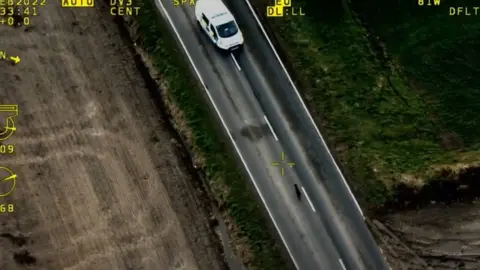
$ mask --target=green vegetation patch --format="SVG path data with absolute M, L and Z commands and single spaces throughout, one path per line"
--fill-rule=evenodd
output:
M 414 83 L 409 91 L 420 91 L 425 94 L 425 100 L 430 103 L 431 111 L 442 128 L 443 133 L 447 134 L 451 132 L 455 133 L 456 144 L 466 149 L 478 149 L 480 141 L 480 49 L 480 22 L 478 15 L 474 16 L 474 1 L 461 0 L 449 1 L 441 0 L 391 1 L 367 0 L 357 7 L 375 33 L 385 44 L 389 52 L 402 66 L 408 75 L 409 81 Z M 463 7 L 463 15 L 448 15 L 457 7 Z M 473 16 L 465 16 L 465 12 L 470 12 Z M 435 6 L 434 2 L 438 2 L 439 6 Z
M 389 59 L 379 41 L 374 38 L 359 21 L 355 13 L 350 11 L 347 4 L 332 0 L 316 1 L 294 0 L 292 6 L 301 7 L 307 16 L 292 16 L 277 18 L 265 18 L 265 6 L 274 4 L 268 0 L 253 0 L 255 6 L 279 41 L 292 65 L 299 84 L 316 121 L 322 125 L 332 145 L 338 149 L 339 157 L 348 169 L 353 187 L 363 200 L 371 206 L 380 206 L 392 198 L 392 187 L 402 178 L 415 179 L 424 177 L 428 167 L 434 164 L 449 164 L 458 161 L 460 153 L 447 150 L 442 143 L 442 136 L 447 134 L 452 137 L 451 131 L 457 133 L 465 139 L 480 138 L 478 92 L 471 87 L 478 86 L 479 75 L 475 79 L 473 63 L 479 59 L 468 62 L 462 54 L 477 47 L 470 41 L 476 34 L 478 44 L 480 31 L 464 32 L 462 38 L 452 35 L 455 31 L 452 25 L 449 36 L 445 28 L 437 29 L 453 18 L 439 19 L 433 15 L 429 17 L 399 8 L 399 4 L 415 6 L 413 1 L 363 1 L 370 7 L 371 17 L 378 16 L 378 2 L 389 12 L 375 22 L 390 39 L 392 43 L 399 44 L 393 52 L 404 56 L 399 59 L 410 59 L 404 63 L 409 66 L 407 74 Z M 417 88 L 408 76 L 417 72 L 419 78 L 425 78 L 436 88 Z M 435 32 L 428 32 L 426 28 L 432 28 L 443 35 L 433 37 Z M 456 62 L 461 63 L 460 71 Z M 434 39 L 439 41 L 432 45 Z
M 180 109 L 193 133 L 193 141 L 194 147 L 199 149 L 205 159 L 205 171 L 208 182 L 221 206 L 226 206 L 228 215 L 232 217 L 237 227 L 237 238 L 246 238 L 248 242 L 248 251 L 253 254 L 253 259 L 247 263 L 251 269 L 273 270 L 285 269 L 284 262 L 276 245 L 267 227 L 267 221 L 259 204 L 254 197 L 248 180 L 239 172 L 230 149 L 220 140 L 219 131 L 212 122 L 212 117 L 202 96 L 202 90 L 194 77 L 191 75 L 189 65 L 176 41 L 176 37 L 170 32 L 167 25 L 156 11 L 154 0 L 143 0 L 139 2 L 142 12 L 138 18 L 140 34 L 143 38 L 143 44 L 138 44 L 143 47 L 152 59 L 157 70 L 168 87 L 168 96 Z

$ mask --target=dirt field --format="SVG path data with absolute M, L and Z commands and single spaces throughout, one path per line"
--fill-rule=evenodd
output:
M 476 202 L 472 204 L 461 204 L 459 203 L 449 207 L 434 204 L 422 210 L 396 214 L 387 217 L 386 225 L 404 240 L 432 269 L 440 270 L 459 269 L 480 269 L 480 202 Z
M 380 245 L 394 270 L 449 270 L 453 269 L 466 270 L 480 269 L 480 201 L 468 204 L 459 203 L 449 206 L 437 203 L 433 204 L 420 210 L 403 211 L 385 216 L 382 222 L 374 221 L 377 235 L 381 235 L 380 240 Z
M 16 67 L 5 61 L 0 61 L 0 104 L 19 104 L 20 114 L 16 121 L 17 131 L 7 142 L 16 146 L 15 155 L 0 155 L 0 166 L 7 166 L 18 175 L 16 190 L 9 197 L 0 197 L 0 203 L 14 203 L 15 213 L 0 213 L 0 269 L 87 269 L 91 270 L 120 269 L 168 270 L 173 269 L 224 269 L 219 241 L 209 226 L 209 212 L 179 154 L 178 142 L 170 134 L 143 81 L 107 10 L 91 9 L 61 9 L 58 1 L 47 1 L 47 6 L 38 10 L 39 16 L 31 18 L 32 28 L 0 26 L 0 49 L 10 55 L 20 55 L 21 61 Z M 96 6 L 103 4 L 96 1 Z

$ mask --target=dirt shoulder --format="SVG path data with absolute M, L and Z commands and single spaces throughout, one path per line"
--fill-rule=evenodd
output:
M 386 250 L 391 262 L 406 262 L 402 264 L 392 265 L 393 269 L 433 269 L 438 270 L 461 269 L 480 269 L 480 225 L 478 221 L 480 217 L 479 201 L 471 203 L 457 203 L 450 205 L 439 203 L 433 203 L 419 210 L 413 210 L 403 211 L 383 217 L 381 221 L 374 221 L 377 231 L 383 235 L 380 246 Z
M 7 166 L 18 175 L 17 187 L 11 196 L 0 198 L 1 202 L 15 204 L 15 212 L 0 214 L 0 269 L 23 269 L 30 264 L 37 269 L 224 269 L 219 242 L 209 225 L 209 212 L 201 190 L 197 187 L 182 160 L 178 141 L 171 134 L 134 64 L 132 57 L 119 36 L 117 27 L 99 1 L 94 9 L 61 9 L 58 2 L 48 2 L 31 21 L 32 26 L 27 29 L 1 26 L 2 51 L 21 57 L 22 62 L 14 67 L 2 60 L 0 72 L 3 79 L 0 94 L 0 102 L 19 104 L 20 114 L 16 122 L 18 130 L 7 142 L 15 146 L 15 154 L 0 156 L 1 166 Z

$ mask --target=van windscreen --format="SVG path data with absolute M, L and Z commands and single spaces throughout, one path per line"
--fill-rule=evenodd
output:
M 238 28 L 235 22 L 233 21 L 231 21 L 224 24 L 217 26 L 217 30 L 218 34 L 221 38 L 227 38 L 233 36 L 238 33 Z

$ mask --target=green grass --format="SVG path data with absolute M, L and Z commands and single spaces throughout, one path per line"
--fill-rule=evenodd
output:
M 138 18 L 139 26 L 139 31 L 143 38 L 142 46 L 153 60 L 156 69 L 162 77 L 168 88 L 168 98 L 176 104 L 182 111 L 186 121 L 193 133 L 193 146 L 201 151 L 205 159 L 205 171 L 208 182 L 220 205 L 225 206 L 229 216 L 233 218 L 237 227 L 237 237 L 242 238 L 247 237 L 248 247 L 254 258 L 248 263 L 251 269 L 272 270 L 285 269 L 284 262 L 276 245 L 267 227 L 267 221 L 259 203 L 254 197 L 248 180 L 239 172 L 231 150 L 222 142 L 219 130 L 215 127 L 207 104 L 202 97 L 202 90 L 194 77 L 190 74 L 188 63 L 176 43 L 175 38 L 169 31 L 166 24 L 155 11 L 155 7 L 152 0 L 142 0 L 139 4 L 141 8 L 141 14 Z
M 470 149 L 480 142 L 480 93 L 479 89 L 480 81 L 480 52 L 478 48 L 480 44 L 480 21 L 477 16 L 449 16 L 449 6 L 473 6 L 473 1 L 441 1 L 439 6 L 419 6 L 413 1 L 392 1 L 386 2 L 375 0 L 363 1 L 364 5 L 357 8 L 365 17 L 374 31 L 386 45 L 389 51 L 404 68 L 410 80 L 416 82 L 417 87 L 423 92 L 430 103 L 431 109 L 443 129 L 457 134 L 465 148 Z
M 348 169 L 350 182 L 356 192 L 368 206 L 379 207 L 392 198 L 393 187 L 402 174 L 423 177 L 428 167 L 434 164 L 447 164 L 456 162 L 461 154 L 443 149 L 440 142 L 442 134 L 454 132 L 472 147 L 480 142 L 479 91 L 472 88 L 479 85 L 478 66 L 474 68 L 473 64 L 478 62 L 478 52 L 473 52 L 477 47 L 472 40 L 476 37 L 476 44 L 480 41 L 478 28 L 470 27 L 471 32 L 454 29 L 455 22 L 447 29 L 443 26 L 448 18 L 441 20 L 435 15 L 425 16 L 418 11 L 414 12 L 405 8 L 400 10 L 395 2 L 374 0 L 364 1 L 371 14 L 368 18 L 377 16 L 375 21 L 369 22 L 382 39 L 387 40 L 387 46 L 390 53 L 390 43 L 396 45 L 391 51 L 405 68 L 405 71 L 392 64 L 397 62 L 387 60 L 373 42 L 367 36 L 366 30 L 358 21 L 355 13 L 345 12 L 343 4 L 334 0 L 320 1 L 295 0 L 292 5 L 303 8 L 307 15 L 302 17 L 269 18 L 265 20 L 271 29 L 278 37 L 292 65 L 299 84 L 316 121 L 322 125 L 332 145 L 345 149 L 339 152 L 339 157 Z M 265 10 L 265 5 L 274 3 L 267 0 L 253 0 L 258 10 Z M 379 6 L 385 16 L 377 15 Z M 426 32 L 433 27 L 435 32 Z M 471 55 L 461 55 L 466 51 Z M 412 87 L 418 83 L 421 87 Z M 413 1 L 396 1 L 408 3 Z

